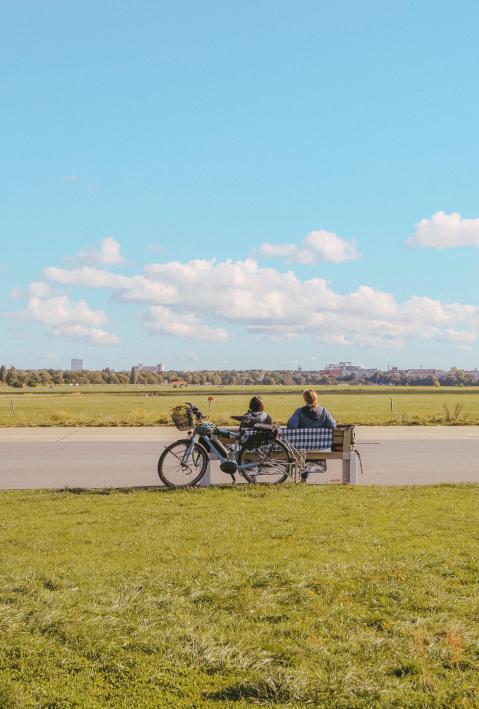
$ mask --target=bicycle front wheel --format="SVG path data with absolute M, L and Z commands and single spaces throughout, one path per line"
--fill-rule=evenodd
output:
M 239 452 L 238 461 L 240 471 L 247 481 L 251 483 L 278 484 L 283 483 L 287 478 L 290 472 L 293 461 L 293 457 L 285 444 L 281 440 L 278 439 L 259 444 L 252 448 L 248 446 L 248 441 L 245 441 Z M 246 467 L 242 469 L 243 464 Z
M 191 442 L 189 439 L 183 439 L 175 442 L 166 447 L 160 457 L 158 464 L 158 473 L 160 478 L 165 485 L 169 487 L 190 487 L 196 485 L 205 473 L 208 463 L 208 455 L 203 447 L 196 443 L 186 463 L 182 462 L 186 451 Z

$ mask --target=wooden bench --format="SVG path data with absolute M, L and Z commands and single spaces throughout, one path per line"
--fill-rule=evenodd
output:
M 331 451 L 319 450 L 305 450 L 306 456 L 306 463 L 310 463 L 321 460 L 342 460 L 342 475 L 341 480 L 342 484 L 347 484 L 356 485 L 358 482 L 358 455 L 354 447 L 354 437 L 355 425 L 338 425 L 333 431 L 333 443 Z M 208 465 L 208 469 L 204 477 L 200 482 L 200 485 L 210 485 L 210 465 Z M 223 444 L 231 444 L 231 439 L 220 439 Z M 239 427 L 226 427 L 232 431 L 237 431 Z
M 333 431 L 333 444 L 331 452 L 310 450 L 306 450 L 306 462 L 313 462 L 317 460 L 342 460 L 342 484 L 347 484 L 356 485 L 358 482 L 358 455 L 354 447 L 354 437 L 355 425 L 338 425 Z

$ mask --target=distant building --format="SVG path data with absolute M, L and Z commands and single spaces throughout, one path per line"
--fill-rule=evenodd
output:
M 348 361 L 341 361 L 337 363 L 330 363 L 325 367 L 324 371 L 332 376 L 341 377 L 347 377 L 353 374 L 356 378 L 363 370 L 362 366 L 358 365 L 354 365 Z
M 164 364 L 161 363 L 156 365 L 146 365 L 142 363 L 137 364 L 137 369 L 139 373 L 163 373 L 165 370 Z
M 416 369 L 400 370 L 408 376 L 413 378 L 432 377 L 444 376 L 446 374 L 444 370 L 436 369 L 429 369 L 419 368 L 421 369 Z
M 375 368 L 362 368 L 358 373 L 358 377 L 362 379 L 369 379 L 373 377 L 377 372 L 378 370 Z
M 71 359 L 71 371 L 83 371 L 84 368 L 83 359 L 75 358 L 77 359 Z
M 479 371 L 476 369 L 472 370 L 464 370 L 464 373 L 466 377 L 468 377 L 474 381 L 477 382 L 479 381 Z
M 337 378 L 341 376 L 341 372 L 342 372 L 341 368 L 337 367 L 332 364 L 329 364 L 324 370 L 320 370 L 320 374 Z

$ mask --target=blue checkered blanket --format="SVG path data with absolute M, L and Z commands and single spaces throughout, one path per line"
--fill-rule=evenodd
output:
M 310 450 L 321 450 L 330 451 L 333 443 L 333 430 L 328 428 L 313 428 L 291 429 L 284 427 L 280 427 L 279 432 L 282 439 L 287 441 L 297 449 Z M 242 440 L 244 440 L 255 433 L 254 429 L 243 431 Z

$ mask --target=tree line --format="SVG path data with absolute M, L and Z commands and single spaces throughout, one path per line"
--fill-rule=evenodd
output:
M 167 383 L 173 386 L 200 385 L 218 386 L 223 385 L 313 385 L 330 385 L 338 383 L 412 386 L 478 386 L 479 382 L 462 370 L 454 369 L 440 376 L 413 376 L 401 371 L 378 371 L 366 378 L 359 372 L 342 377 L 334 377 L 326 372 L 252 369 L 248 370 L 204 370 L 194 371 L 172 370 L 164 373 L 142 372 L 135 366 L 131 370 L 115 371 L 110 369 L 73 371 L 57 369 L 17 369 L 13 366 L 7 367 L 3 364 L 0 368 L 0 383 L 14 388 L 33 387 L 53 387 L 63 385 L 161 385 Z
M 51 387 L 58 385 L 104 385 L 113 384 L 160 385 L 168 383 L 174 386 L 195 385 L 258 385 L 331 384 L 336 382 L 335 378 L 318 374 L 317 372 L 303 372 L 255 370 L 207 370 L 193 371 L 171 370 L 164 373 L 142 372 L 135 366 L 131 370 L 115 371 L 110 369 L 77 371 L 53 369 L 24 370 L 2 365 L 0 369 L 0 383 L 16 388 L 44 386 Z

